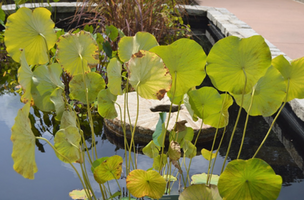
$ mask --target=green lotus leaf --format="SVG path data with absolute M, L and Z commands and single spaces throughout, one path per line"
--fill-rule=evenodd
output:
M 123 158 L 117 155 L 113 155 L 115 156 L 112 156 L 107 159 L 94 169 L 94 177 L 97 182 L 101 184 L 113 179 L 119 179 L 121 175 L 122 171 L 122 168 Z
M 218 190 L 217 186 L 213 185 L 207 186 L 204 184 L 194 184 L 196 185 L 191 185 L 191 186 L 186 188 L 180 195 L 179 200 L 186 200 L 195 199 L 200 200 L 198 199 L 207 200 L 222 200 L 222 199 L 218 191 Z
M 233 100 L 231 96 L 228 94 L 221 94 L 222 103 L 221 110 L 217 113 L 212 114 L 207 117 L 204 121 L 204 123 L 209 125 L 213 127 L 220 128 L 227 126 L 229 122 L 229 114 L 228 110 L 231 105 L 233 104 Z
M 272 64 L 275 68 L 279 70 L 283 77 L 284 77 L 286 85 L 288 84 L 288 79 L 289 81 L 289 86 L 287 102 L 293 100 L 291 99 L 297 98 L 301 99 L 304 98 L 304 86 L 303 82 L 304 72 L 304 57 L 291 61 L 291 64 L 289 61 L 288 62 L 284 56 L 280 55 L 272 60 Z
M 165 154 L 161 154 L 163 155 L 159 155 L 153 158 L 153 168 L 158 171 L 159 170 L 163 168 L 167 163 L 167 155 Z
M 116 102 L 117 96 L 110 93 L 109 89 L 102 89 L 98 94 L 97 100 L 98 104 L 98 113 L 103 117 L 108 119 L 112 119 L 118 116 L 115 108 L 114 103 Z
M 254 200 L 252 199 L 269 200 L 273 200 L 277 199 L 281 189 L 282 183 L 282 176 L 276 175 L 272 168 L 266 162 L 262 160 L 257 158 L 247 160 L 242 160 L 240 159 L 231 161 L 226 167 L 224 171 L 220 176 L 218 183 L 218 189 L 220 194 L 223 198 L 228 200 L 243 199 Z
M 60 130 L 56 132 L 54 140 L 54 146 L 60 154 L 56 154 L 59 159 L 64 162 L 68 163 L 68 162 L 67 158 L 71 162 L 75 162 L 81 159 L 79 154 L 80 154 L 79 150 L 80 146 L 81 136 L 78 128 L 73 126 L 69 126 L 64 129 L 60 129 Z M 60 155 L 64 155 L 67 159 L 66 159 Z
M 163 177 L 167 182 L 171 181 L 169 182 L 173 182 L 177 181 L 177 178 L 175 176 L 166 174 L 167 175 L 163 175 Z
M 51 101 L 54 105 L 56 113 L 55 119 L 59 121 L 60 121 L 63 113 L 65 109 L 65 103 L 63 97 L 62 98 L 63 89 L 58 87 L 58 88 L 55 89 L 50 96 L 50 99 Z
M 191 143 L 190 141 L 186 140 L 185 139 L 183 148 L 184 154 L 184 156 L 190 158 L 192 158 L 196 156 L 197 150 L 196 146 Z
M 191 105 L 189 101 L 190 98 L 189 97 L 188 93 L 185 93 L 183 97 L 183 102 L 185 106 L 193 120 L 193 121 L 197 121 L 198 119 L 197 115 L 196 115 L 191 107 Z
M 192 181 L 191 180 L 191 184 L 206 184 L 207 182 L 207 174 L 205 173 L 201 173 L 203 174 L 196 174 L 191 177 Z M 209 181 L 209 184 L 216 185 L 218 185 L 219 176 L 218 175 L 210 174 L 211 177 Z
M 73 34 L 68 33 L 59 37 L 59 41 L 57 43 L 57 60 L 62 66 L 66 72 L 72 76 L 83 73 L 90 72 L 90 69 L 88 65 L 94 65 L 98 64 L 99 60 L 99 54 L 98 47 L 90 32 L 81 31 L 79 33 Z
M 177 132 L 172 130 L 169 135 L 169 140 L 171 141 L 175 139 L 180 145 L 181 148 L 183 148 L 183 145 L 185 140 L 192 141 L 192 140 L 194 136 L 194 132 L 192 128 L 190 127 L 186 127 L 185 125 L 185 130 Z
M 31 92 L 32 81 L 33 73 L 31 69 L 26 60 L 24 51 L 21 52 L 20 60 L 21 66 L 18 70 L 18 81 L 22 87 L 24 93 L 21 97 L 21 101 L 25 103 L 29 101 L 31 101 L 32 97 Z
M 110 61 L 110 62 L 107 67 L 108 83 L 107 87 L 108 87 L 111 93 L 115 95 L 122 95 L 122 87 L 121 89 L 122 78 L 121 73 L 122 69 L 122 65 L 120 61 L 116 58 L 112 58 Z
M 136 170 L 131 171 L 127 177 L 126 184 L 127 188 L 134 197 L 140 198 L 146 196 L 147 196 L 154 199 L 158 199 L 162 197 L 165 191 L 166 186 L 166 182 L 164 178 L 157 172 L 153 170 L 145 171 L 140 169 L 136 169 Z
M 165 121 L 166 119 L 166 113 L 159 113 L 159 119 L 154 132 L 152 135 L 153 140 L 154 144 L 158 146 L 158 147 L 162 147 L 163 146 L 163 142 L 164 138 L 166 135 Z
M 3 25 L 4 25 L 4 20 L 5 22 L 6 15 L 2 8 L 2 1 L 0 4 L 0 24 Z
M 109 158 L 110 157 L 101 157 L 103 158 L 96 159 L 92 164 L 91 169 L 91 170 L 93 174 L 96 167 L 97 167 L 103 162 Z
M 252 105 L 249 114 L 253 116 L 261 115 L 265 117 L 273 115 L 279 108 L 284 100 L 284 98 L 286 95 L 286 85 L 282 76 L 277 69 L 272 66 L 267 70 L 265 75 L 258 82 L 253 89 L 253 91 L 244 95 L 243 107 L 248 113 L 251 101 L 252 101 Z M 241 103 L 242 95 L 233 95 L 238 105 L 242 104 Z M 252 96 L 254 90 L 254 94 L 252 98 Z
M 234 36 L 230 36 L 220 40 L 213 46 L 208 56 L 207 61 L 207 65 L 206 70 L 214 86 L 218 89 L 222 91 L 226 91 L 230 92 L 234 94 L 242 94 L 245 86 L 245 82 L 247 82 L 245 90 L 245 94 L 251 91 L 253 87 L 261 77 L 265 74 L 267 69 L 271 63 L 271 54 L 269 48 L 264 40 L 262 36 L 256 35 L 251 37 L 242 39 Z
M 202 157 L 203 156 L 206 160 L 210 160 L 214 159 L 216 157 L 216 153 L 212 153 L 212 152 L 204 148 L 201 150 Z M 210 158 L 211 155 L 211 159 Z
M 86 200 L 88 199 L 87 194 L 85 190 L 86 189 L 81 189 L 83 190 L 74 190 L 69 193 L 69 195 L 72 199 L 79 200 L 83 199 Z M 92 195 L 91 191 L 88 190 L 87 192 L 92 196 Z
M 20 174 L 25 178 L 34 179 L 34 173 L 38 172 L 37 166 L 35 160 L 35 143 L 36 139 L 31 129 L 31 125 L 30 121 L 28 117 L 30 109 L 30 101 L 21 109 L 19 109 L 18 113 L 15 119 L 15 123 L 12 127 L 11 139 L 13 146 L 12 156 L 14 163 L 13 167 L 16 172 Z
M 76 115 L 74 111 L 64 111 L 61 118 L 60 129 L 64 129 L 70 126 L 72 126 L 77 127 L 76 119 Z
M 158 46 L 158 43 L 154 36 L 152 34 L 145 32 L 137 32 L 135 36 L 132 37 L 128 36 L 121 38 L 118 44 L 118 53 L 119 57 L 122 62 L 127 62 L 131 57 L 134 54 L 141 50 L 147 50 L 147 51 L 156 46 Z
M 115 42 L 117 40 L 118 34 L 118 29 L 114 26 L 112 25 L 108 26 L 106 25 L 105 30 L 106 35 L 111 39 L 111 41 Z
M 170 160 L 175 161 L 179 160 L 179 159 L 181 156 L 181 148 L 179 144 L 180 143 L 174 142 L 176 141 L 171 141 L 169 146 L 168 153 L 168 158 L 169 156 Z
M 88 91 L 88 99 L 89 103 L 91 103 L 95 101 L 99 92 L 103 89 L 105 88 L 105 82 L 101 75 L 95 72 L 90 72 L 86 74 L 85 73 L 86 86 L 85 86 L 83 78 L 83 74 L 79 74 L 74 76 L 70 82 L 69 85 L 70 89 L 70 93 L 69 95 L 71 99 L 74 99 L 79 101 L 85 104 L 87 103 L 86 98 L 86 87 L 87 87 Z
M 51 96 L 55 89 L 59 87 L 63 89 L 64 87 L 63 83 L 61 82 L 60 78 L 62 71 L 62 70 L 59 64 L 56 63 L 49 66 L 44 65 L 37 67 L 33 73 L 33 77 L 32 78 L 33 82 L 31 90 L 32 96 L 34 100 L 35 105 L 41 110 L 47 112 L 49 112 L 55 110 L 55 106 L 53 102 L 51 100 Z
M 57 38 L 56 34 L 54 30 L 54 22 L 50 19 L 51 12 L 45 8 L 37 8 L 32 11 L 28 8 L 22 7 L 15 13 L 10 15 L 7 20 L 4 40 L 7 48 L 7 51 L 14 61 L 19 62 L 21 51 L 20 53 L 20 49 L 23 49 L 27 61 L 29 65 L 40 64 L 44 64 L 49 61 L 48 50 L 52 48 L 56 42 Z
M 141 97 L 148 99 L 157 99 L 161 100 L 164 96 L 167 91 L 171 89 L 171 77 L 161 58 L 155 54 L 147 51 L 142 50 L 137 53 L 135 53 L 129 61 L 127 65 L 128 74 L 130 83 L 135 89 Z
M 160 148 L 152 141 L 154 140 L 151 140 L 142 150 L 143 153 L 147 156 L 151 158 L 153 158 L 159 155 Z
M 212 87 L 203 87 L 197 90 L 195 90 L 189 91 L 188 94 L 190 98 L 189 101 L 194 112 L 198 117 L 204 120 L 205 119 L 210 115 L 212 114 L 219 113 L 221 109 L 222 105 L 222 99 L 220 95 L 217 90 Z
M 175 89 L 175 92 L 174 96 L 182 99 L 184 94 L 191 88 L 201 84 L 204 79 L 206 75 L 205 71 L 206 57 L 205 53 L 201 46 L 193 40 L 184 38 L 182 38 L 167 46 L 158 46 L 151 49 L 150 51 L 155 53 L 162 58 L 172 77 L 172 86 L 170 92 L 167 94 L 172 97 L 173 93 Z M 175 102 L 175 98 L 171 100 Z M 176 86 L 174 85 L 176 81 Z

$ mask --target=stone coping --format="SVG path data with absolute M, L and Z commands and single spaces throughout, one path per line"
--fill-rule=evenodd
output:
M 202 17 L 206 16 L 221 32 L 225 36 L 237 36 L 241 38 L 246 38 L 255 35 L 260 35 L 251 28 L 251 27 L 244 22 L 238 19 L 235 15 L 230 12 L 225 8 L 219 8 L 203 6 L 194 5 L 183 5 L 184 9 L 186 10 L 189 15 L 202 16 Z M 46 7 L 50 7 L 54 10 L 56 7 L 58 13 L 75 12 L 77 6 L 84 5 L 80 2 L 71 2 L 73 3 L 65 2 L 59 2 L 55 3 L 27 3 L 19 6 L 24 7 L 32 8 L 42 6 Z M 289 102 L 292 108 L 299 118 L 304 121 L 304 100 L 295 99 Z M 275 46 L 266 39 L 265 40 L 269 47 L 273 58 L 279 55 L 284 55 L 286 59 L 291 60 L 286 54 L 282 52 Z M 9 5 L 3 5 L 2 9 L 7 12 L 14 12 L 16 7 L 13 3 Z

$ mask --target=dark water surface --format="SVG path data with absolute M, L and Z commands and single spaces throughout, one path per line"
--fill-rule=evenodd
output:
M 64 163 L 59 160 L 49 145 L 42 142 L 45 152 L 44 154 L 36 149 L 36 162 L 38 167 L 38 171 L 35 175 L 35 179 L 31 180 L 25 179 L 13 170 L 13 161 L 11 157 L 12 148 L 12 144 L 10 140 L 11 129 L 18 111 L 23 105 L 19 100 L 19 95 L 15 96 L 12 94 L 5 94 L 0 97 L 1 106 L 0 109 L 0 132 L 1 136 L 0 143 L 0 154 L 1 158 L 0 165 L 0 200 L 66 200 L 71 199 L 67 194 L 74 189 L 81 189 L 82 187 L 75 173 L 69 164 Z M 284 147 L 277 138 L 276 134 L 272 134 L 268 139 L 266 144 L 260 152 L 257 157 L 262 158 L 272 166 L 276 173 L 281 175 L 284 181 L 279 200 L 299 200 L 303 199 L 304 195 L 303 171 L 300 170 Z M 260 118 L 256 118 L 251 120 L 248 126 L 252 129 L 245 139 L 244 150 L 241 157 L 246 159 L 252 156 L 266 132 L 269 126 Z M 98 142 L 97 147 L 99 157 L 118 155 L 124 157 L 124 151 L 111 143 L 103 136 L 96 137 Z M 197 156 L 192 160 L 191 171 L 191 175 L 206 172 L 208 168 L 208 162 L 201 156 Z M 146 170 L 152 166 L 152 159 L 138 153 L 138 168 Z M 214 173 L 219 174 L 227 146 L 228 140 L 227 138 L 220 151 L 220 157 L 218 158 Z M 230 159 L 235 159 L 238 151 L 238 146 L 241 136 L 242 128 L 236 134 L 234 144 L 230 154 Z M 93 188 L 97 193 L 100 198 L 99 187 L 95 182 L 92 174 L 88 174 L 91 180 Z M 47 130 L 42 135 L 53 143 L 53 139 L 52 130 Z M 117 191 L 117 186 L 115 180 L 108 182 L 113 193 Z M 178 184 L 174 184 L 173 194 L 177 194 Z M 125 179 L 118 180 L 123 188 Z M 74 165 L 80 170 L 78 164 Z M 185 163 L 189 163 L 188 158 Z

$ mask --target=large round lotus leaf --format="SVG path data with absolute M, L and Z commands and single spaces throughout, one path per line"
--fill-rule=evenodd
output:
M 55 119 L 59 121 L 60 121 L 63 113 L 65 109 L 65 104 L 64 100 L 62 96 L 63 90 L 63 89 L 58 87 L 51 93 L 50 98 L 51 102 L 54 104 L 56 114 Z
M 222 110 L 217 113 L 212 114 L 207 117 L 204 121 L 204 123 L 209 125 L 213 127 L 220 128 L 227 126 L 229 122 L 229 114 L 228 110 L 231 105 L 233 104 L 233 100 L 231 96 L 228 94 L 221 94 L 222 104 L 221 109 Z
M 122 75 L 121 77 L 122 66 L 121 62 L 116 58 L 112 58 L 110 61 L 110 62 L 107 67 L 108 84 L 107 86 L 112 94 L 117 95 L 121 95 L 122 93 L 121 82 L 122 84 Z
M 272 66 L 267 70 L 265 75 L 258 82 L 253 89 L 254 91 L 253 99 L 251 100 L 252 96 L 252 92 L 248 93 L 244 96 L 243 108 L 248 112 L 249 107 L 251 102 L 252 101 L 251 108 L 249 114 L 253 116 L 261 115 L 266 117 L 270 116 L 276 112 L 279 108 L 284 100 L 284 98 L 286 95 L 286 85 L 282 76 L 277 69 Z M 241 103 L 242 95 L 233 95 L 238 105 L 242 104 Z
M 74 77 L 77 74 L 81 74 L 84 72 L 90 72 L 90 69 L 88 65 L 94 65 L 98 64 L 99 60 L 99 56 L 98 47 L 90 32 L 80 31 L 79 33 L 73 34 L 68 33 L 59 37 L 59 41 L 57 43 L 57 59 L 67 73 Z
M 207 174 L 205 173 L 201 173 L 203 174 L 196 174 L 191 177 L 192 181 L 191 180 L 191 184 L 206 184 L 207 182 Z M 209 179 L 209 184 L 216 185 L 218 184 L 219 177 L 218 175 L 210 174 L 209 177 L 210 181 Z
M 213 46 L 208 56 L 207 61 L 207 65 L 206 70 L 214 86 L 218 89 L 222 91 L 226 91 L 230 92 L 234 94 L 242 94 L 245 86 L 246 78 L 247 76 L 247 82 L 245 92 L 246 93 L 250 92 L 252 88 L 257 82 L 265 73 L 267 69 L 271 63 L 271 54 L 269 48 L 265 42 L 262 36 L 257 35 L 247 38 L 241 39 L 234 36 L 230 36 L 219 41 Z
M 220 112 L 222 106 L 222 100 L 221 96 L 218 92 L 217 90 L 212 87 L 203 87 L 197 90 L 193 90 L 188 92 L 189 97 L 189 101 L 194 112 L 198 117 L 204 120 L 205 119 L 210 115 L 213 114 Z
M 62 88 L 64 88 L 64 86 L 60 79 L 61 74 L 62 70 L 59 64 L 56 63 L 49 66 L 44 65 L 37 67 L 33 73 L 33 77 L 32 78 L 33 82 L 31 90 L 32 96 L 34 100 L 35 105 L 41 110 L 47 112 L 49 112 L 55 110 L 55 106 L 51 100 L 51 95 L 53 92 L 57 87 Z
M 121 175 L 122 171 L 122 168 L 123 158 L 117 155 L 113 155 L 115 156 L 112 156 L 107 159 L 94 169 L 94 177 L 97 182 L 101 184 L 113 179 L 119 179 Z
M 21 66 L 18 70 L 18 81 L 22 87 L 24 93 L 21 97 L 21 101 L 25 103 L 29 101 L 31 101 L 32 97 L 31 93 L 32 79 L 33 73 L 26 60 L 24 51 L 21 52 L 20 60 Z
M 56 34 L 54 30 L 54 22 L 50 18 L 51 12 L 45 8 L 37 8 L 33 11 L 28 8 L 22 7 L 15 13 L 10 15 L 7 20 L 4 40 L 6 45 L 7 49 L 6 49 L 9 54 L 16 62 L 20 62 L 20 49 L 24 50 L 26 59 L 29 65 L 40 64 L 44 64 L 49 61 L 48 50 L 52 48 L 56 42 L 57 38 Z
M 103 117 L 107 119 L 112 119 L 118 116 L 117 115 L 117 114 L 114 103 L 116 102 L 117 96 L 110 93 L 109 89 L 102 89 L 98 94 L 97 100 L 98 104 L 98 113 Z
M 172 86 L 170 91 L 171 97 L 175 89 L 175 97 L 181 97 L 191 88 L 201 84 L 204 79 L 206 75 L 205 71 L 206 57 L 205 53 L 201 46 L 193 40 L 189 39 L 182 38 L 167 46 L 157 46 L 150 50 L 160 56 L 163 60 L 168 69 L 171 74 L 172 78 Z M 176 80 L 176 86 L 174 85 Z
M 188 158 L 192 158 L 196 156 L 197 150 L 196 146 L 191 143 L 190 141 L 186 140 L 185 139 L 183 147 L 184 155 L 184 156 Z
M 157 157 L 159 154 L 160 148 L 156 145 L 155 144 L 152 139 L 142 150 L 143 153 L 147 156 L 151 158 Z
M 96 167 L 97 167 L 103 162 L 109 158 L 110 157 L 101 157 L 103 158 L 96 159 L 92 164 L 91 169 L 91 170 L 93 174 Z
M 69 126 L 69 127 L 60 130 L 56 132 L 54 140 L 54 146 L 57 150 L 61 155 L 56 154 L 59 159 L 64 162 L 69 162 L 65 158 L 60 155 L 66 156 L 65 157 L 71 162 L 79 161 L 80 157 L 79 153 L 80 154 L 79 150 L 80 146 L 81 136 L 78 128 L 73 126 Z
M 86 86 L 85 86 L 83 78 L 83 74 L 79 74 L 74 76 L 70 82 L 69 85 L 70 89 L 70 93 L 69 95 L 71 99 L 74 99 L 79 101 L 85 104 L 87 104 L 86 97 L 86 87 L 87 87 L 88 91 L 88 99 L 89 103 L 91 103 L 95 101 L 99 92 L 103 89 L 105 88 L 105 82 L 101 75 L 95 72 L 90 72 L 86 74 L 85 73 Z
M 35 160 L 35 138 L 34 134 L 31 129 L 31 125 L 30 121 L 28 117 L 30 109 L 30 102 L 28 102 L 23 108 L 19 110 L 17 115 L 15 119 L 15 123 L 12 127 L 11 141 L 13 142 L 13 147 L 12 156 L 14 163 L 13 167 L 15 171 L 22 175 L 25 178 L 34 179 L 34 174 L 38 171 Z
M 148 99 L 157 99 L 161 100 L 164 96 L 167 91 L 171 89 L 171 76 L 168 70 L 165 66 L 161 58 L 155 54 L 147 51 L 142 50 L 137 53 L 135 53 L 129 61 L 127 66 L 130 84 L 132 85 L 141 97 Z
M 126 62 L 130 59 L 132 55 L 136 53 L 140 50 L 149 50 L 154 47 L 159 45 L 158 44 L 158 43 L 154 36 L 152 34 L 145 32 L 139 32 L 134 36 L 133 37 L 127 36 L 121 38 L 118 44 L 118 53 L 119 57 L 122 62 Z
M 304 98 L 304 57 L 294 60 L 290 62 L 286 60 L 284 56 L 280 55 L 272 60 L 272 65 L 277 69 L 278 69 L 284 78 L 285 79 L 285 83 L 287 84 L 289 79 L 289 86 L 287 102 L 293 100 L 291 99 L 297 98 L 301 99 Z
M 164 178 L 157 172 L 153 170 L 145 171 L 140 169 L 136 169 L 136 170 L 131 171 L 127 177 L 126 184 L 127 188 L 134 197 L 140 198 L 146 196 L 147 196 L 154 199 L 160 199 L 164 193 L 165 191 L 166 186 L 166 182 Z
M 180 195 L 179 200 L 218 200 L 222 200 L 222 199 L 218 191 L 218 190 L 217 186 L 213 185 L 207 186 L 204 184 L 194 184 L 196 185 L 191 185 L 191 186 L 186 188 Z
M 242 199 L 253 200 L 257 199 L 262 200 L 273 200 L 277 199 L 281 189 L 282 184 L 282 180 L 281 176 L 275 174 L 272 168 L 266 162 L 262 160 L 257 158 L 252 158 L 254 159 L 244 160 L 239 159 L 231 161 L 226 167 L 224 171 L 220 176 L 218 184 L 218 189 L 220 193 L 223 198 L 229 200 Z

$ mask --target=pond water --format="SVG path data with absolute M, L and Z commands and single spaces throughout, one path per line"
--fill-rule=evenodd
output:
M 1 105 L 0 110 L 0 128 L 1 132 L 0 149 L 1 162 L 0 167 L 0 199 L 7 200 L 22 200 L 26 199 L 37 200 L 41 199 L 48 200 L 60 200 L 71 199 L 67 194 L 74 189 L 81 189 L 81 185 L 75 173 L 69 164 L 59 161 L 50 147 L 42 142 L 43 147 L 45 152 L 43 153 L 36 148 L 36 159 L 38 170 L 34 180 L 25 179 L 13 170 L 13 161 L 11 157 L 12 145 L 10 140 L 11 128 L 14 123 L 14 119 L 18 111 L 23 105 L 19 100 L 19 96 L 11 94 L 3 94 L 0 98 Z M 303 170 L 302 172 L 273 132 L 257 157 L 261 158 L 267 162 L 272 166 L 276 173 L 281 175 L 284 181 L 279 200 L 293 199 L 294 200 L 301 199 L 304 195 Z M 241 156 L 242 159 L 250 158 L 265 134 L 269 126 L 262 118 L 257 117 L 250 120 L 248 128 L 250 130 L 247 135 L 245 140 L 244 149 Z M 102 128 L 101 134 L 97 137 L 97 149 L 99 157 L 118 155 L 124 157 L 124 151 L 113 144 L 106 138 Z M 207 172 L 208 166 L 208 162 L 201 156 L 196 156 L 193 160 L 191 167 L 191 175 L 199 173 Z M 47 119 L 40 119 L 36 118 L 35 128 L 46 130 L 41 134 L 53 143 L 52 127 L 46 124 Z M 138 168 L 146 170 L 152 166 L 152 159 L 138 153 Z M 227 145 L 229 139 L 226 139 L 220 151 L 220 157 L 218 158 L 214 173 L 219 174 Z M 241 126 L 236 134 L 234 144 L 230 154 L 229 159 L 235 159 L 238 149 L 238 145 L 241 139 Z M 109 181 L 110 187 L 113 194 L 118 189 L 115 181 Z M 172 194 L 178 194 L 178 184 L 176 182 Z M 98 192 L 98 184 L 93 184 L 93 187 L 96 191 L 98 196 L 102 196 Z M 123 186 L 126 179 L 120 179 L 119 181 Z M 92 174 L 89 174 L 92 183 L 95 183 Z M 79 169 L 78 164 L 74 165 Z M 185 163 L 189 163 L 188 158 Z M 233 106 L 232 110 L 237 108 Z M 33 110 L 30 111 L 33 115 Z

